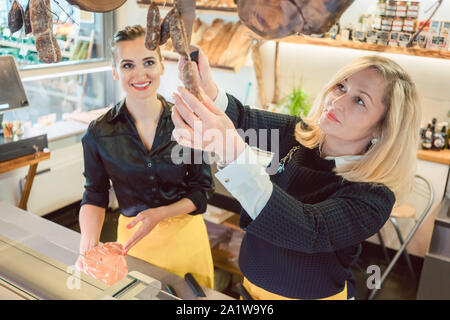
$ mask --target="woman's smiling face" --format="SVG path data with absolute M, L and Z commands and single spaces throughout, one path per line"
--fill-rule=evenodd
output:
M 160 78 L 164 71 L 164 67 L 157 51 L 148 50 L 145 46 L 145 37 L 143 36 L 133 40 L 122 41 L 116 44 L 115 65 L 113 69 L 113 76 L 115 80 L 119 80 L 128 98 L 145 99 L 156 94 L 158 88 L 160 83 Z
M 319 120 L 319 126 L 326 137 L 332 137 L 333 142 L 358 143 L 362 146 L 367 145 L 371 139 L 377 136 L 378 123 L 385 111 L 385 106 L 383 102 L 383 98 L 385 90 L 385 82 L 381 74 L 376 69 L 370 68 L 366 68 L 352 75 L 341 82 L 336 84 L 326 95 L 324 102 L 324 108 L 321 116 Z

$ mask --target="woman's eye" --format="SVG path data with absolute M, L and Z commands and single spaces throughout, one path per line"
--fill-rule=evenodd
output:
M 150 66 L 154 64 L 154 62 L 150 60 L 151 61 L 146 61 L 144 64 L 144 66 Z
M 356 102 L 360 105 L 365 107 L 364 101 L 360 98 L 358 96 L 356 99 Z
M 335 85 L 337 86 L 337 87 L 340 91 L 345 92 L 345 88 L 344 85 L 343 85 L 339 83 Z
M 123 64 L 122 67 L 122 68 L 126 69 L 130 69 L 134 66 L 130 63 L 125 63 L 127 64 Z

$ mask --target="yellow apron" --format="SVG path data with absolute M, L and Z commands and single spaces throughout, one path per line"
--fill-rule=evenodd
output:
M 258 300 L 301 300 L 299 299 L 293 299 L 272 293 L 261 288 L 251 283 L 248 279 L 244 277 L 243 285 L 252 297 L 253 299 Z M 345 286 L 343 290 L 335 295 L 317 300 L 347 300 L 347 282 L 345 282 Z
M 194 215 L 184 214 L 179 216 L 166 219 L 162 221 L 145 237 L 129 250 L 128 254 L 139 259 L 143 260 L 182 277 L 190 271 L 200 285 L 213 289 L 214 285 L 214 268 L 206 226 L 201 215 Z M 138 230 L 140 223 L 130 230 L 125 227 L 135 217 L 128 217 L 120 215 L 118 224 L 117 239 L 118 242 L 124 244 L 134 232 Z

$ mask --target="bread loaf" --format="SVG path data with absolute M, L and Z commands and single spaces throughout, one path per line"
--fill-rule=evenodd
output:
M 191 39 L 191 44 L 196 45 L 200 42 L 203 36 L 205 31 L 208 29 L 208 25 L 205 23 L 204 23 L 199 19 L 197 19 L 194 24 L 193 33 Z
M 147 15 L 147 25 L 145 41 L 145 45 L 148 50 L 155 50 L 159 44 L 160 40 L 161 25 L 161 21 L 159 9 L 157 5 L 152 1 L 150 4 Z
M 251 32 L 248 28 L 242 25 L 236 32 L 231 40 L 229 45 L 227 49 L 227 55 L 226 60 L 224 64 L 228 66 L 232 66 L 238 69 L 244 63 L 247 56 L 250 50 L 251 44 Z
M 213 64 L 217 65 L 220 58 L 224 55 L 233 36 L 236 31 L 239 27 L 240 25 L 240 21 L 239 21 L 234 24 L 232 24 L 231 28 L 227 29 L 228 28 L 223 28 L 221 32 L 217 35 L 216 39 L 219 39 L 218 43 L 217 44 L 215 40 L 212 45 L 212 49 L 210 52 L 210 62 Z

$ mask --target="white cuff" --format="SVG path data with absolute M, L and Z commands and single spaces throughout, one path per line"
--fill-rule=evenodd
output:
M 273 186 L 269 176 L 265 169 L 271 163 L 274 153 L 268 152 L 247 146 L 238 158 L 216 173 L 215 176 L 224 186 L 239 202 L 252 219 L 255 219 L 265 206 L 272 193 Z
M 218 93 L 216 99 L 214 100 L 214 104 L 216 104 L 221 110 L 225 112 L 226 108 L 227 110 L 228 102 L 228 98 L 225 91 L 222 88 L 218 87 Z

